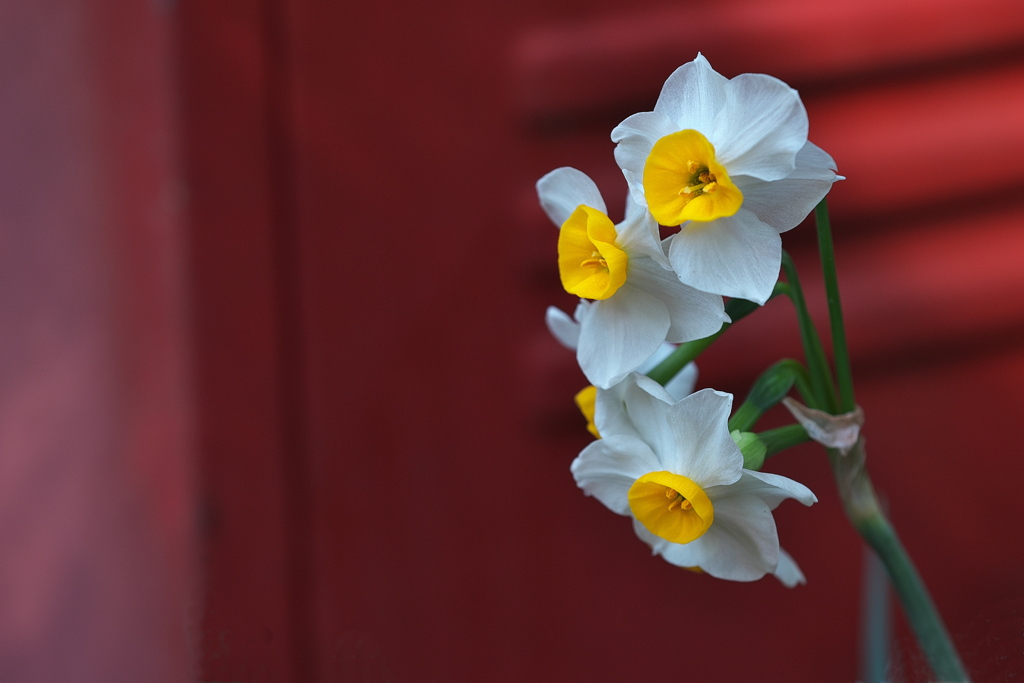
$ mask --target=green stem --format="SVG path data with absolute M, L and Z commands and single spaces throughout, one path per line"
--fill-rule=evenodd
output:
M 728 422 L 728 428 L 730 432 L 735 430 L 744 431 L 750 431 L 763 414 L 764 411 L 759 407 L 750 401 L 745 401 L 736 410 L 730 418 Z
M 890 657 L 889 652 L 891 611 L 890 604 L 890 582 L 886 568 L 879 557 L 870 546 L 864 543 L 862 568 L 861 625 L 860 638 L 862 646 L 861 655 L 861 667 L 859 679 L 863 683 L 884 683 Z
M 783 250 L 782 259 L 782 268 L 786 276 L 788 287 L 785 292 L 791 300 L 797 315 L 799 331 L 807 362 L 813 400 L 806 403 L 810 407 L 835 412 L 835 392 L 828 363 L 821 341 L 808 310 L 799 278 L 794 262 L 788 253 Z M 808 395 L 805 400 L 812 398 Z
M 830 228 L 830 220 L 826 200 L 822 199 L 815 209 L 815 218 L 817 226 L 817 233 L 830 319 L 837 382 L 839 394 L 838 412 L 844 413 L 852 411 L 856 405 L 853 388 L 852 375 L 838 285 L 832 236 Z
M 804 428 L 798 424 L 789 425 L 761 432 L 758 435 L 767 448 L 765 458 L 769 457 L 776 454 L 781 451 L 808 441 L 810 438 Z
M 874 550 L 885 565 L 908 620 L 937 679 L 946 683 L 968 682 L 969 679 L 928 591 L 894 529 L 884 515 L 865 467 L 864 439 L 860 439 L 846 456 L 829 448 L 829 456 L 844 509 L 851 523 Z

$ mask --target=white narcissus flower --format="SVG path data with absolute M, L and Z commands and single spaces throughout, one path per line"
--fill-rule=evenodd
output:
M 652 379 L 633 373 L 611 391 L 599 393 L 595 422 L 603 438 L 589 444 L 572 463 L 571 469 L 578 486 L 614 512 L 633 517 L 635 533 L 668 562 L 682 567 L 698 568 L 717 578 L 750 582 L 772 572 L 788 587 L 804 581 L 794 560 L 780 549 L 772 511 L 786 498 L 793 498 L 808 506 L 817 500 L 808 488 L 786 477 L 744 469 L 742 454 L 731 437 L 727 425 L 733 396 L 706 388 L 676 402 Z
M 631 115 L 612 131 L 612 140 L 618 144 L 614 153 L 637 201 L 646 205 L 660 225 L 681 226 L 680 231 L 669 238 L 668 259 L 682 282 L 701 290 L 763 303 L 770 297 L 781 267 L 781 234 L 799 224 L 837 181 L 835 161 L 828 154 L 808 141 L 808 118 L 797 92 L 776 78 L 761 74 L 743 74 L 730 80 L 714 71 L 702 55 L 679 68 L 667 79 L 653 111 Z
M 577 308 L 576 319 L 579 324 L 577 360 L 588 380 L 597 387 L 610 387 L 642 364 L 665 342 L 679 343 L 706 337 L 718 331 L 723 323 L 729 322 L 721 295 L 707 293 L 681 283 L 671 270 L 658 234 L 658 226 L 643 208 L 628 200 L 625 220 L 617 226 L 608 218 L 604 201 L 597 187 L 588 176 L 573 168 L 559 168 L 541 178 L 537 184 L 541 205 L 551 220 L 560 227 L 558 247 L 559 272 L 563 285 L 568 292 L 592 301 Z

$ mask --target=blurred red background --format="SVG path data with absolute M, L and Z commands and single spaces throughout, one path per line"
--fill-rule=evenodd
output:
M 770 461 L 767 468 L 807 483 L 822 501 L 810 509 L 784 504 L 777 513 L 782 543 L 808 575 L 808 585 L 788 591 L 772 578 L 740 585 L 689 574 L 652 557 L 622 519 L 576 491 L 567 466 L 588 438 L 569 398 L 584 382 L 571 357 L 543 329 L 545 306 L 574 304 L 557 286 L 554 230 L 538 208 L 532 183 L 551 168 L 572 164 L 593 176 L 609 197 L 625 193 L 607 135 L 629 113 L 650 109 L 667 74 L 701 50 L 721 73 L 770 72 L 802 91 L 814 141 L 832 153 L 845 176 L 830 198 L 859 401 L 866 411 L 869 467 L 977 682 L 1018 680 L 1024 668 L 1024 543 L 1019 532 L 1021 408 L 1024 398 L 1024 8 L 1018 0 L 691 2 L 559 0 L 344 3 L 307 0 L 3 0 L 0 17 L 0 681 L 635 681 L 653 676 L 715 681 L 856 681 L 862 545 L 842 517 L 824 457 L 810 445 Z M 742 394 L 759 371 L 779 357 L 800 354 L 792 313 L 781 300 L 736 327 L 701 359 L 701 384 Z M 824 312 L 811 229 L 805 225 L 785 235 L 817 314 Z M 902 625 L 897 622 L 894 681 L 927 677 Z

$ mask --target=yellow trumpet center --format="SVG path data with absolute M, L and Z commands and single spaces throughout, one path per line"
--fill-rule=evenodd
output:
M 671 542 L 683 544 L 696 540 L 710 528 L 714 518 L 713 504 L 701 487 L 685 476 L 664 471 L 649 473 L 637 479 L 628 491 L 628 501 L 634 517 L 652 533 Z
M 698 131 L 687 129 L 662 137 L 654 144 L 645 164 L 643 179 L 644 192 L 652 215 L 662 225 L 679 225 L 687 221 L 706 222 L 733 215 L 738 211 L 743 201 L 742 192 L 730 179 L 726 170 L 716 159 L 713 145 Z
M 609 298 L 625 283 L 628 255 L 616 245 L 617 232 L 611 220 L 603 212 L 581 204 L 561 226 L 558 243 L 558 262 L 561 281 L 567 292 L 588 299 L 600 300 Z

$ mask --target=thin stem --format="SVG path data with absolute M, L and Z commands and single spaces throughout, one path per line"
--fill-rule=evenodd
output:
M 790 425 L 761 432 L 758 435 L 767 448 L 765 459 L 786 449 L 811 440 L 803 426 L 797 424 Z
M 730 418 L 728 422 L 728 428 L 730 432 L 737 430 L 743 432 L 750 431 L 763 414 L 763 410 L 753 403 L 746 401 L 739 406 Z
M 799 329 L 807 363 L 813 401 L 806 404 L 810 407 L 835 412 L 835 390 L 832 383 L 830 370 L 821 341 L 808 310 L 799 278 L 794 262 L 788 253 L 783 250 L 782 259 L 782 267 L 788 283 L 788 291 L 785 292 L 792 301 L 797 316 Z
M 861 605 L 862 622 L 860 639 L 862 646 L 860 680 L 864 683 L 884 683 L 886 671 L 889 660 L 889 645 L 891 626 L 890 583 L 885 565 L 871 547 L 864 544 L 862 570 L 863 575 Z
M 830 228 L 830 220 L 826 200 L 822 199 L 815 209 L 815 218 L 817 226 L 817 233 L 830 319 L 837 382 L 839 394 L 839 412 L 845 413 L 853 410 L 856 405 L 852 379 L 852 375 L 838 285 L 832 236 Z
M 864 465 L 865 455 L 862 438 L 846 456 L 835 450 L 829 449 L 829 456 L 846 514 L 855 528 L 879 556 L 889 573 L 892 583 L 924 654 L 938 680 L 949 683 L 970 681 L 927 589 L 894 529 L 884 515 Z

